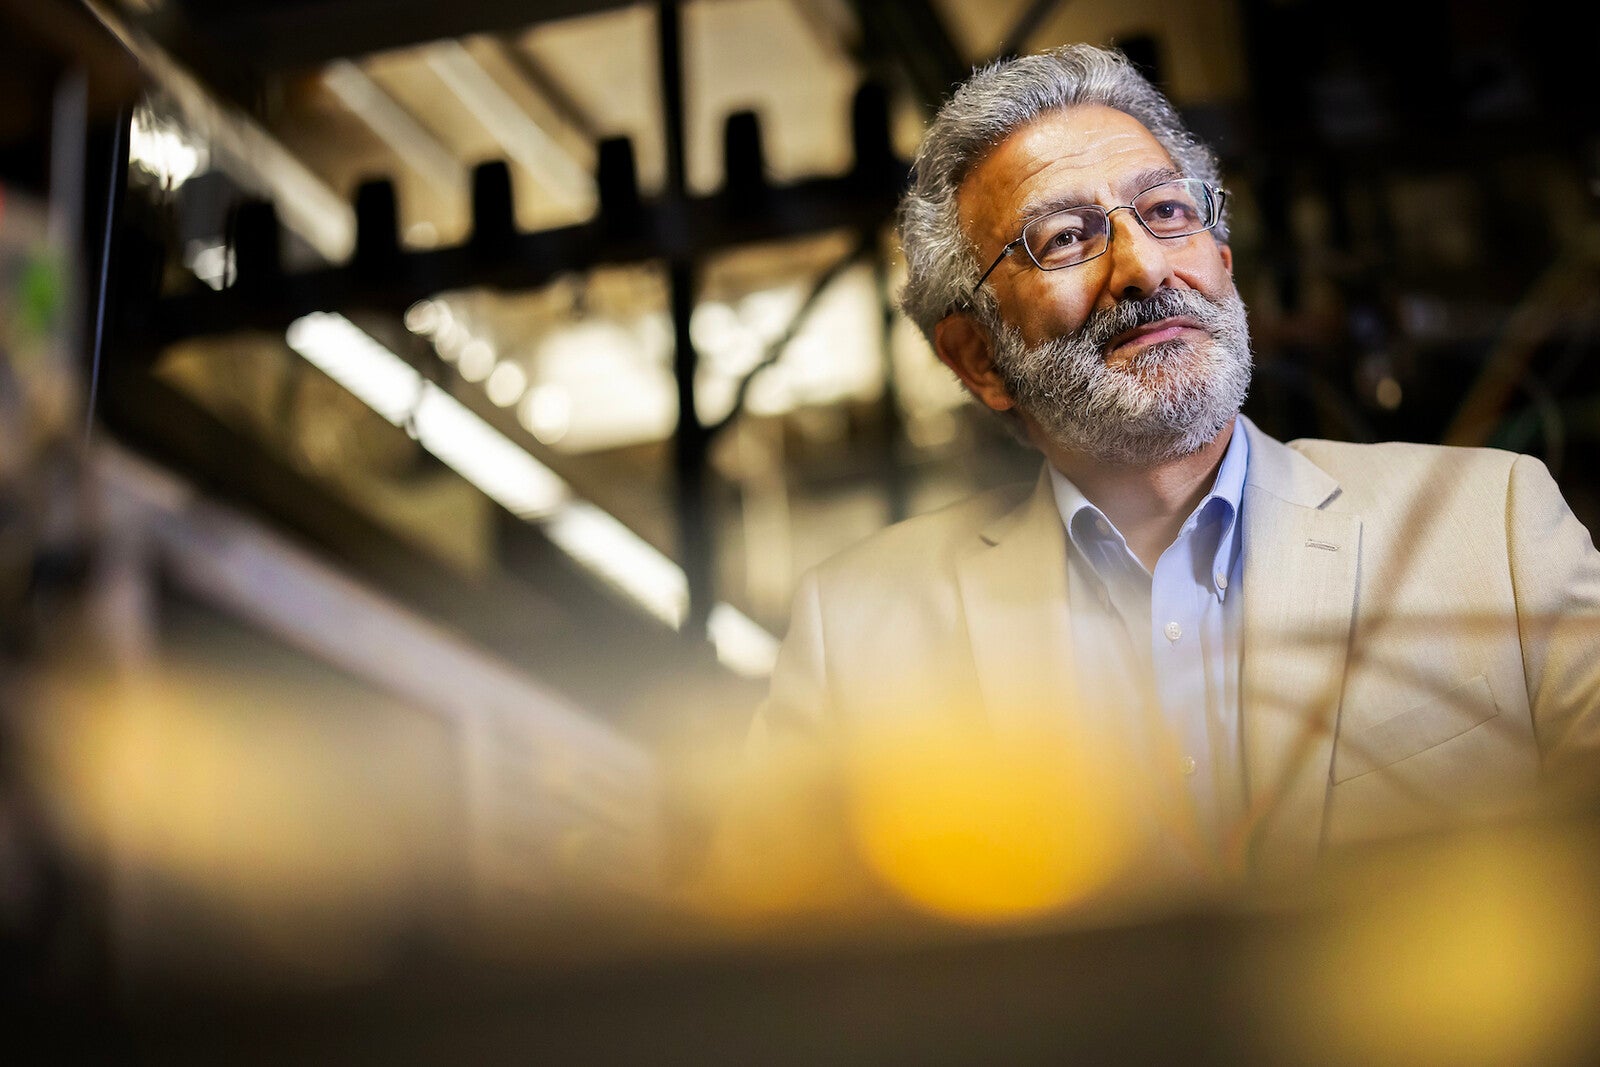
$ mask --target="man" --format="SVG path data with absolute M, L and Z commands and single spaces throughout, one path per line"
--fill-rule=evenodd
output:
M 974 398 L 1011 421 L 1047 461 L 1031 494 L 986 496 L 895 526 L 805 576 L 754 745 L 849 741 L 890 721 L 910 732 L 975 721 L 1000 734 L 1062 723 L 1140 770 L 1149 806 L 1206 848 L 1269 866 L 1300 865 L 1333 846 L 1437 826 L 1446 817 L 1519 811 L 1551 768 L 1600 749 L 1600 557 L 1539 461 L 1499 451 L 1272 440 L 1239 414 L 1251 372 L 1245 310 L 1235 287 L 1216 161 L 1185 130 L 1173 107 L 1116 52 L 1075 46 L 982 69 L 955 92 L 928 131 L 899 220 L 910 275 L 901 303 Z

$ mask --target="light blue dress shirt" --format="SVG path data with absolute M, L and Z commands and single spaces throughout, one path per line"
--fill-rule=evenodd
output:
M 1135 556 L 1114 524 L 1060 472 L 1050 469 L 1056 501 L 1068 535 L 1068 575 L 1075 660 L 1081 685 L 1093 690 L 1097 706 L 1127 709 L 1138 748 L 1158 776 L 1173 776 L 1190 803 L 1201 838 L 1214 846 L 1243 814 L 1245 787 L 1241 758 L 1239 697 L 1241 564 L 1240 510 L 1248 459 L 1247 436 L 1237 423 L 1211 489 L 1185 520 L 1174 543 L 1161 554 L 1152 573 Z

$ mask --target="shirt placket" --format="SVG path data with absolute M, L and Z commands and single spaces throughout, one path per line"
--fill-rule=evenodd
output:
M 1184 791 L 1203 826 L 1214 826 L 1214 770 L 1209 725 L 1211 710 L 1208 701 L 1204 597 L 1212 594 L 1209 588 L 1193 580 L 1191 558 L 1195 528 L 1187 525 L 1177 541 L 1159 561 L 1152 585 L 1150 642 L 1158 705 L 1163 723 L 1176 749 L 1174 772 L 1181 778 Z

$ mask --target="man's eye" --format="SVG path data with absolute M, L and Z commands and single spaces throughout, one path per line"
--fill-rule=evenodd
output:
M 1103 234 L 1103 226 L 1097 226 L 1096 220 L 1080 211 L 1064 211 L 1040 220 L 1026 231 L 1029 251 L 1040 264 L 1047 267 L 1075 262 L 1093 255 Z
M 1171 228 L 1180 225 L 1188 225 L 1198 220 L 1198 211 L 1194 204 L 1179 200 L 1166 200 L 1141 210 L 1142 216 L 1147 223 L 1167 228 Z

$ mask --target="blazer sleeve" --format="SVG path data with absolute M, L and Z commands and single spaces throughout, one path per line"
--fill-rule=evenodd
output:
M 1543 462 L 1523 455 L 1512 464 L 1507 495 L 1508 546 L 1528 697 L 1542 758 L 1549 773 L 1576 774 L 1590 790 L 1600 783 L 1600 559 L 1589 533 L 1570 510 Z
M 767 697 L 755 714 L 747 742 L 747 760 L 758 761 L 771 756 L 771 750 L 796 743 L 823 745 L 832 715 L 826 664 L 820 589 L 815 570 L 802 577 L 793 599 L 790 624 L 778 656 Z
M 738 909 L 785 912 L 830 906 L 857 889 L 853 854 L 845 831 L 833 738 L 819 583 L 814 573 L 801 580 L 794 597 L 790 627 L 779 654 L 768 697 L 755 713 L 713 834 L 706 882 L 712 899 L 725 901 Z

